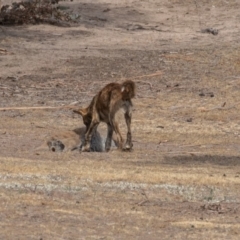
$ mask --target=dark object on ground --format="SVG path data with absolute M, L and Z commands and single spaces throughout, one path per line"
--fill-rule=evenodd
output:
M 207 29 L 202 29 L 201 32 L 204 33 L 210 33 L 214 35 L 218 35 L 218 29 L 210 28 L 205 28 Z
M 102 152 L 104 151 L 103 146 L 103 142 L 104 142 L 99 132 L 98 132 L 96 128 L 93 132 L 93 134 L 90 143 L 90 152 Z M 83 129 L 75 129 L 74 132 L 77 132 L 75 133 L 79 134 L 81 141 L 79 145 L 71 149 L 71 151 L 77 150 L 82 151 L 82 148 L 84 144 L 84 140 L 85 141 L 83 132 L 78 131 Z M 85 130 L 84 128 L 84 132 L 85 134 Z
M 55 25 L 66 27 L 70 26 L 69 21 L 71 21 L 70 17 L 67 14 L 53 6 L 51 1 L 46 1 L 42 0 L 38 1 L 34 0 L 30 0 L 32 1 L 13 2 L 12 5 L 5 5 L 1 7 L 0 14 L 0 25 L 12 25 L 33 24 L 46 23 L 50 24 Z
M 61 141 L 53 139 L 53 140 L 47 142 L 47 144 L 49 148 L 49 150 L 53 151 L 54 152 L 61 152 L 63 151 L 65 147 L 63 143 Z

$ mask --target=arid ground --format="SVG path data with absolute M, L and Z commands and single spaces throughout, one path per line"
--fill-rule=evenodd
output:
M 227 1 L 223 0 L 167 0 L 94 0 L 73 0 L 59 3 L 78 20 L 70 28 L 45 25 L 0 26 L 0 33 L 0 239 L 189 239 L 239 239 L 240 233 L 240 71 L 240 2 L 236 0 Z M 79 137 L 72 131 L 83 126 L 81 117 L 74 114 L 69 106 L 86 106 L 100 89 L 109 82 L 121 82 L 126 79 L 135 80 L 137 87 L 137 95 L 133 101 L 134 105 L 132 124 L 134 150 L 130 152 L 120 152 L 114 146 L 109 153 L 82 153 L 70 150 Z M 67 148 L 62 152 L 50 152 L 45 141 L 52 135 L 57 135 Z M 218 29 L 217 35 L 202 31 L 207 28 Z M 106 135 L 106 127 L 102 123 L 99 129 L 104 139 Z M 119 113 L 122 132 L 126 133 L 125 124 Z

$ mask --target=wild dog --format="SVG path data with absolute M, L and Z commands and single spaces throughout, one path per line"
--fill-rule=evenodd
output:
M 80 114 L 86 127 L 85 140 L 82 146 L 82 151 L 90 151 L 90 142 L 93 133 L 97 128 L 100 122 L 106 122 L 108 130 L 105 146 L 105 150 L 110 151 L 113 134 L 115 132 L 117 139 L 117 145 L 119 149 L 124 150 L 131 150 L 133 146 L 132 141 L 131 125 L 132 109 L 133 104 L 131 100 L 135 95 L 135 84 L 132 80 L 127 80 L 121 84 L 117 83 L 110 83 L 103 88 L 98 94 L 94 96 L 89 106 L 85 108 L 81 108 L 77 110 L 72 110 L 76 113 Z M 122 108 L 124 111 L 124 115 L 127 127 L 127 135 L 126 142 L 123 147 L 123 139 L 118 126 L 118 122 L 115 117 L 116 112 Z

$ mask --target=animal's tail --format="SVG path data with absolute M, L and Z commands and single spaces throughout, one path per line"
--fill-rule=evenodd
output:
M 122 98 L 124 100 L 128 100 L 134 97 L 135 96 L 135 92 L 136 86 L 134 82 L 130 80 L 126 80 L 128 81 L 123 82 L 121 86 Z

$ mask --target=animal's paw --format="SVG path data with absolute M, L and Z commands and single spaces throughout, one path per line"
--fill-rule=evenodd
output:
M 77 150 L 81 151 L 82 149 L 82 144 L 80 145 L 78 145 L 72 148 L 71 151 Z
M 108 152 L 110 151 L 111 147 L 111 145 L 107 145 L 106 143 L 105 147 L 105 151 Z
M 90 152 L 90 146 L 83 146 L 81 150 L 83 152 Z
M 132 151 L 133 145 L 132 143 L 128 144 L 130 143 L 126 143 L 123 148 L 123 151 Z

